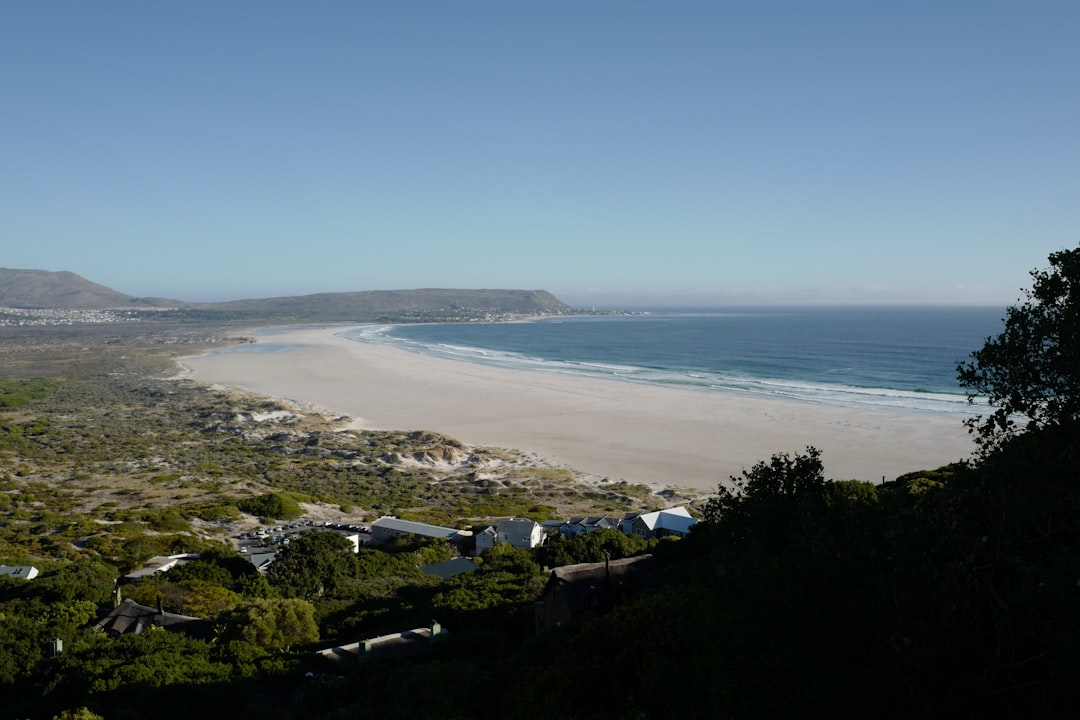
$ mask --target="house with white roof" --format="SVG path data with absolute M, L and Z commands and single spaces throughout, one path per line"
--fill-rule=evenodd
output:
M 172 568 L 190 561 L 201 558 L 198 553 L 183 553 L 167 556 L 155 556 L 144 563 L 143 566 L 123 576 L 126 582 L 137 582 L 141 579 L 160 572 L 165 572 Z
M 661 538 L 670 536 L 679 537 L 686 537 L 694 525 L 698 522 L 697 518 L 692 517 L 687 509 L 683 507 L 678 507 L 649 512 L 628 513 L 619 524 L 619 528 L 626 534 L 637 535 L 645 539 Z
M 39 570 L 35 567 L 31 566 L 12 566 L 0 565 L 0 575 L 20 579 L 24 579 L 29 580 L 34 578 L 39 574 Z

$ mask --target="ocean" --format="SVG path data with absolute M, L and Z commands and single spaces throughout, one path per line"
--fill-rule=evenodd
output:
M 985 404 L 970 405 L 956 379 L 956 366 L 1001 329 L 1005 309 L 980 307 L 806 307 L 723 310 L 661 310 L 637 314 L 546 318 L 528 322 L 361 326 L 342 335 L 360 342 L 384 344 L 432 356 L 501 367 L 738 394 L 871 409 L 967 416 L 986 412 Z

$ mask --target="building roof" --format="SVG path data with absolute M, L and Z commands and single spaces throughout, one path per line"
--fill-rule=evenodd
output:
M 383 517 L 372 523 L 372 529 L 381 528 L 401 533 L 406 533 L 428 537 L 449 539 L 470 534 L 465 531 L 437 526 L 425 523 L 404 520 L 394 517 Z
M 648 554 L 607 562 L 578 564 L 553 568 L 549 583 L 556 583 L 560 586 L 567 606 L 575 610 L 584 609 L 587 605 L 587 598 L 599 592 L 609 592 L 613 597 L 619 594 L 631 594 L 647 588 L 659 585 L 661 577 L 653 555 Z
M 421 569 L 424 574 L 435 576 L 445 580 L 468 572 L 473 572 L 479 568 L 471 558 L 460 557 L 426 566 Z
M 535 520 L 511 517 L 499 519 L 496 525 L 497 532 L 505 533 L 508 532 L 518 532 L 528 534 L 534 531 L 540 525 L 534 521 Z
M 445 635 L 448 631 L 440 626 L 436 621 L 431 627 L 419 628 L 381 636 L 358 642 L 317 651 L 318 654 L 336 664 L 358 662 L 364 660 L 404 657 L 414 655 L 428 648 L 433 641 L 440 636 Z
M 128 580 L 136 580 L 161 572 L 166 571 L 178 565 L 200 558 L 199 553 L 183 553 L 179 554 L 166 556 L 155 556 L 144 563 L 143 566 L 123 576 Z
M 39 574 L 39 570 L 35 567 L 31 566 L 12 566 L 0 565 L 0 575 L 4 575 L 16 578 L 28 579 L 33 579 Z
M 124 600 L 107 615 L 93 626 L 99 628 L 111 635 L 117 636 L 129 633 L 140 633 L 153 626 L 180 632 L 198 637 L 210 637 L 213 632 L 212 623 L 208 620 L 172 613 L 163 612 L 155 608 L 139 604 L 129 598 Z
M 662 529 L 684 533 L 688 533 L 690 528 L 699 521 L 692 517 L 684 507 L 677 507 L 648 513 L 643 513 L 637 516 L 646 526 L 651 531 Z
M 651 573 L 657 570 L 655 560 L 651 554 L 646 554 L 628 558 L 596 563 L 583 563 L 557 567 L 551 570 L 552 577 L 562 582 L 571 583 L 618 577 L 631 574 L 645 572 Z

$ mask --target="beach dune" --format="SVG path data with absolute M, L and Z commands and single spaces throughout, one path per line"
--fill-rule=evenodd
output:
M 350 417 L 362 428 L 435 431 L 469 444 L 518 450 L 595 478 L 713 491 L 718 484 L 778 452 L 798 453 L 810 444 L 821 450 L 827 478 L 881 481 L 915 470 L 936 468 L 969 456 L 974 446 L 959 418 L 917 413 L 881 412 L 632 383 L 499 368 L 425 356 L 394 348 L 351 341 L 337 336 L 344 328 L 297 328 L 257 340 L 290 349 L 264 352 L 220 352 L 183 359 L 196 381 L 237 388 Z

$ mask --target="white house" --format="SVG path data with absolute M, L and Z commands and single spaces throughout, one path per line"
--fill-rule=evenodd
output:
M 0 575 L 16 578 L 26 579 L 29 580 L 34 578 L 39 574 L 39 570 L 35 567 L 31 566 L 12 566 L 0 565 Z
M 506 543 L 515 547 L 535 547 L 543 544 L 544 535 L 543 529 L 537 521 L 519 517 L 505 517 L 495 523 L 495 530 L 498 535 L 498 542 Z
M 632 534 L 647 539 L 658 538 L 670 536 L 683 537 L 689 534 L 690 530 L 698 521 L 683 507 L 676 507 L 658 511 L 648 512 L 628 513 L 619 524 L 619 528 L 626 534 Z
M 494 525 L 486 528 L 476 535 L 476 554 L 480 555 L 487 549 L 492 547 L 497 543 L 505 543 L 515 547 L 529 549 L 542 545 L 545 538 L 544 527 L 532 520 L 520 518 L 502 518 Z
M 503 518 L 498 521 L 495 526 L 497 537 L 497 542 L 510 544 L 510 546 L 529 549 L 541 545 L 545 538 L 542 526 L 530 519 L 516 518 Z

